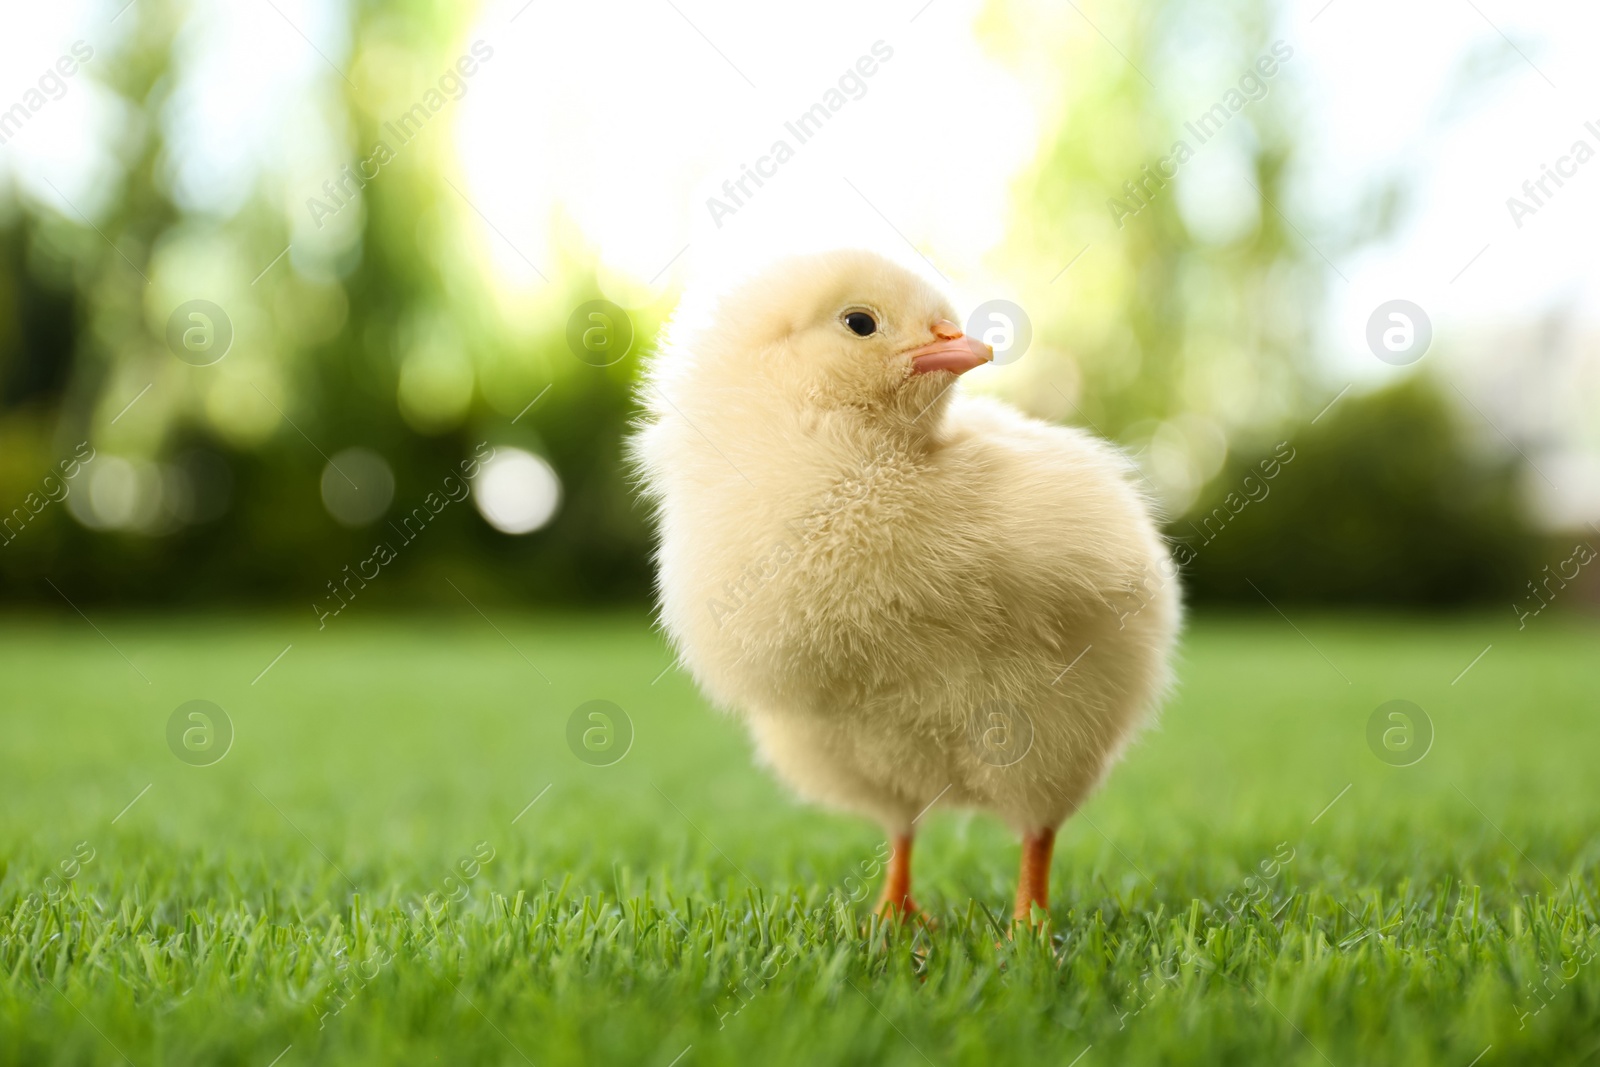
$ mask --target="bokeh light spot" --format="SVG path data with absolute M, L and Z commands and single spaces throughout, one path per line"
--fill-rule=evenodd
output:
M 526 534 L 542 528 L 553 518 L 560 504 L 561 486 L 556 472 L 543 458 L 520 449 L 502 447 L 484 464 L 473 484 L 474 500 L 479 511 L 490 525 L 505 534 Z
M 385 513 L 393 499 L 395 483 L 393 473 L 388 463 L 378 453 L 366 448 L 354 447 L 334 455 L 323 471 L 321 479 L 321 496 L 328 513 L 340 524 L 349 527 L 357 527 L 373 523 Z

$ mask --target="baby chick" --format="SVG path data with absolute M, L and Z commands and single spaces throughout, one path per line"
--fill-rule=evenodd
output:
M 935 803 L 991 810 L 1023 837 L 1016 918 L 1047 907 L 1048 870 L 1056 830 L 1086 799 L 1163 696 L 1181 611 L 1174 568 L 1127 459 L 1084 432 L 1035 420 L 996 400 L 962 395 L 956 379 L 993 358 L 988 346 L 963 335 L 950 302 L 917 276 L 872 253 L 844 251 L 793 259 L 717 300 L 703 320 L 680 308 L 650 365 L 641 397 L 648 414 L 631 445 L 647 495 L 657 507 L 660 618 L 681 659 L 708 697 L 743 718 L 764 761 L 802 796 L 876 817 L 893 842 L 880 911 L 910 913 L 910 855 L 914 824 Z

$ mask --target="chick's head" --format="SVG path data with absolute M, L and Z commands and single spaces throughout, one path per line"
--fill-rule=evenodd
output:
M 956 376 L 993 359 L 988 345 L 964 336 L 949 300 L 915 274 L 872 252 L 841 251 L 787 260 L 723 299 L 716 315 L 719 337 L 738 340 L 723 351 L 724 357 L 744 364 L 734 371 L 754 375 L 801 403 L 833 409 L 853 409 L 910 420 L 948 392 Z

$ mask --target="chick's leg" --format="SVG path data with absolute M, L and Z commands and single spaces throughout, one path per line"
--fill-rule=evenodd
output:
M 1022 845 L 1019 881 L 1015 900 L 1014 919 L 1020 921 L 1031 919 L 1032 907 L 1036 904 L 1043 910 L 1048 910 L 1048 878 L 1056 831 L 1051 827 L 1024 835 Z
M 884 887 L 877 909 L 880 915 L 889 916 L 897 913 L 903 916 L 914 914 L 917 909 L 910 895 L 912 836 L 908 833 L 894 835 L 892 839 L 892 852 L 887 861 Z

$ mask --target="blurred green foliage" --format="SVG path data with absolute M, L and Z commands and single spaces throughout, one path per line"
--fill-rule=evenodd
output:
M 0 546 L 0 597 L 60 602 L 47 579 L 73 600 L 171 603 L 317 599 L 382 538 L 400 547 L 397 561 L 362 593 L 372 601 L 456 599 L 442 575 L 448 570 L 466 592 L 492 588 L 538 601 L 640 600 L 648 589 L 647 531 L 621 471 L 621 447 L 641 341 L 627 360 L 603 370 L 582 364 L 567 351 L 559 313 L 513 330 L 493 305 L 474 255 L 446 221 L 457 195 L 442 178 L 445 137 L 411 146 L 362 192 L 359 234 L 331 259 L 273 261 L 298 233 L 262 190 L 228 220 L 178 210 L 159 116 L 173 104 L 182 10 L 157 2 L 141 5 L 136 33 L 117 53 L 102 49 L 93 72 L 152 120 L 122 154 L 125 181 L 97 232 L 72 215 L 19 196 L 10 214 L 0 214 L 0 507 L 11 520 Z M 319 487 L 328 458 L 353 445 L 377 451 L 394 470 L 395 490 L 386 518 L 398 519 L 420 503 L 483 442 L 541 454 L 560 474 L 563 500 L 555 521 L 532 537 L 496 533 L 467 503 L 448 507 L 409 545 L 385 522 L 348 530 L 325 511 Z M 351 89 L 329 100 L 329 126 L 345 128 L 353 151 L 378 139 L 395 97 L 454 61 L 441 42 L 460 15 L 441 6 L 404 19 L 362 8 L 353 27 L 358 55 L 379 56 L 367 95 Z M 124 457 L 163 479 L 179 478 L 184 514 L 156 516 L 141 530 L 91 530 L 78 520 L 96 463 L 67 478 L 61 465 L 88 442 L 99 464 Z M 170 307 L 198 295 L 216 296 L 237 333 L 231 352 L 215 366 L 193 367 L 174 358 L 164 337 Z M 562 292 L 548 303 L 571 306 L 598 293 L 581 248 L 562 263 Z M 646 339 L 660 323 L 660 310 L 635 310 L 635 326 Z M 466 377 L 466 405 L 440 402 Z M 422 366 L 410 388 L 411 411 L 402 381 L 412 363 Z
M 1022 0 L 996 4 L 1009 17 L 998 46 L 1045 71 L 1054 89 L 1053 114 L 1035 166 L 1018 188 L 1018 221 L 1005 255 L 1050 279 L 1031 308 L 1043 345 L 1024 362 L 1019 399 L 1139 448 L 1162 420 L 1189 415 L 1223 437 L 1298 417 L 1320 387 L 1312 380 L 1314 323 L 1321 307 L 1326 266 L 1273 206 L 1287 202 L 1290 164 L 1305 135 L 1292 84 L 1296 65 L 1293 50 L 1275 39 L 1270 7 L 1254 0 L 1207 4 L 1169 0 L 1106 11 L 1095 25 L 1120 48 L 1108 48 L 1070 7 L 1057 13 L 1058 24 L 1041 27 Z M 1193 126 L 1212 102 L 1220 102 L 1249 75 L 1258 89 L 1219 125 Z M 1210 195 L 1183 197 L 1178 178 L 1211 182 Z M 1145 72 L 1158 69 L 1160 83 L 1186 92 L 1159 92 Z M 1068 56 L 1058 55 L 1060 41 L 1070 41 Z
M 1474 448 L 1464 427 L 1425 376 L 1414 376 L 1395 388 L 1341 399 L 1321 419 L 1273 447 L 1232 457 L 1191 513 L 1168 527 L 1185 563 L 1186 587 L 1197 600 L 1260 605 L 1263 598 L 1330 603 L 1393 603 L 1440 606 L 1514 596 L 1538 570 L 1541 541 L 1521 513 L 1515 465 Z
M 614 367 L 589 367 L 566 350 L 566 312 L 598 294 L 591 251 L 558 225 L 564 252 L 535 298 L 498 293 L 463 217 L 447 137 L 406 146 L 329 230 L 311 232 L 273 190 L 257 189 L 226 217 L 180 207 L 164 115 L 175 99 L 183 7 L 146 0 L 127 41 L 96 56 L 92 75 L 144 117 L 116 147 L 122 180 L 96 224 L 20 192 L 0 201 L 0 520 L 0 599 L 90 602 L 314 601 L 372 549 L 389 524 L 348 530 L 327 514 L 318 489 L 329 456 L 356 445 L 377 451 L 395 471 L 390 518 L 410 511 L 484 441 L 541 454 L 562 479 L 563 502 L 550 526 L 523 538 L 496 533 L 466 504 L 449 507 L 362 595 L 375 602 L 454 600 L 446 572 L 465 590 L 545 603 L 641 600 L 649 594 L 648 532 L 620 459 L 638 361 L 670 305 L 634 309 L 634 350 Z M 1075 11 L 993 0 L 979 23 L 984 38 L 1030 85 L 1047 87 L 1041 117 L 1053 131 L 1015 191 L 1014 228 L 1003 250 L 1009 275 L 1034 274 L 1035 347 L 1007 388 L 1030 411 L 1091 427 L 1138 453 L 1175 510 L 1206 514 L 1240 476 L 1239 441 L 1292 438 L 1304 454 L 1272 492 L 1189 568 L 1197 599 L 1237 599 L 1244 575 L 1275 598 L 1433 604 L 1487 595 L 1524 571 L 1529 540 L 1517 517 L 1508 469 L 1470 455 L 1421 377 L 1386 400 L 1355 401 L 1303 435 L 1294 428 L 1322 398 L 1311 353 L 1326 267 L 1279 213 L 1300 134 L 1288 60 L 1185 167 L 1235 166 L 1245 224 L 1218 228 L 1182 205 L 1177 182 L 1143 186 L 1147 200 L 1128 218 L 1107 209 L 1169 152 L 1202 101 L 1219 99 L 1272 50 L 1271 10 L 1259 0 L 1210 5 L 1173 0 L 1097 14 L 1113 49 Z M 416 5 L 405 19 L 367 6 L 354 8 L 350 63 L 361 86 L 333 81 L 321 132 L 362 160 L 396 109 L 457 58 L 445 51 L 465 16 L 443 6 Z M 89 477 L 64 478 L 65 465 L 87 445 L 100 465 L 127 460 L 184 505 L 138 532 L 90 529 L 77 519 Z M 238 333 L 232 353 L 213 368 L 175 360 L 163 336 L 172 307 L 203 292 L 223 303 Z M 1156 66 L 1181 93 L 1160 93 L 1143 72 Z M 1368 239 L 1388 223 L 1362 218 L 1350 232 Z

